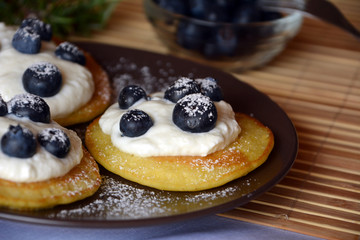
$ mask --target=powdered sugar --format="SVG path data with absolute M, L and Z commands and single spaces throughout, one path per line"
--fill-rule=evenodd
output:
M 215 80 L 211 80 L 211 78 L 204 78 L 200 79 L 195 79 L 195 80 L 199 85 L 200 83 L 200 85 L 203 90 L 209 91 L 213 91 L 217 86 L 217 84 Z
M 46 111 L 50 111 L 48 109 L 48 105 L 46 104 L 44 100 L 37 96 L 32 94 L 24 93 L 26 94 L 20 94 L 13 97 L 8 103 L 8 108 L 10 112 L 15 108 L 22 108 L 26 107 L 32 109 L 36 112 L 41 113 Z
M 209 111 L 210 115 L 212 113 L 208 110 L 212 109 L 216 108 L 209 98 L 199 93 L 197 94 L 191 94 L 184 97 L 178 101 L 178 105 L 179 104 L 184 107 L 185 113 L 189 116 L 193 116 L 202 115 Z M 212 115 L 208 117 L 215 117 Z
M 40 61 L 42 62 L 34 63 L 27 69 L 31 71 L 33 76 L 36 78 L 41 78 L 39 79 L 45 78 L 48 76 L 50 76 L 56 73 L 60 73 L 59 69 L 53 64 L 48 62 Z
M 18 29 L 15 34 L 16 35 L 20 38 L 27 39 L 31 39 L 33 41 L 40 41 L 40 35 L 36 32 L 30 26 L 26 26 L 22 28 L 20 28 Z
M 130 60 L 124 57 L 120 57 L 115 63 L 104 64 L 109 75 L 112 76 L 112 82 L 115 95 L 121 91 L 126 86 L 135 84 L 141 86 L 146 92 L 150 93 L 154 92 L 165 91 L 169 84 L 177 80 L 180 76 L 176 74 L 171 62 L 165 62 L 161 60 L 155 61 L 156 68 L 152 68 L 146 65 L 141 65 Z M 188 77 L 192 77 L 194 75 L 192 73 L 188 73 Z
M 69 42 L 66 41 L 59 44 L 60 45 L 56 48 L 61 48 L 65 50 L 65 51 L 70 53 L 76 56 L 81 55 L 83 55 L 83 52 L 75 45 Z
M 64 144 L 65 144 L 68 142 L 70 142 L 68 137 L 65 132 L 60 129 L 56 128 L 45 128 L 47 129 L 43 129 L 39 134 L 41 136 L 42 140 L 49 142 L 58 142 Z
M 115 178 L 108 176 L 104 176 L 102 184 L 98 192 L 92 200 L 83 202 L 83 204 L 78 204 L 72 208 L 62 209 L 57 212 L 51 213 L 49 216 L 53 218 L 74 218 L 90 218 L 94 216 L 98 219 L 115 219 L 119 220 L 140 219 L 173 215 L 180 214 L 210 207 L 224 201 L 229 201 L 235 198 L 239 190 L 239 186 L 232 186 L 222 187 L 221 189 L 197 192 L 170 192 L 144 187 L 120 178 Z
M 185 77 L 182 77 L 180 78 L 174 82 L 174 87 L 177 89 L 182 89 L 180 90 L 184 89 L 185 90 L 192 87 L 193 85 L 193 80 L 189 78 Z

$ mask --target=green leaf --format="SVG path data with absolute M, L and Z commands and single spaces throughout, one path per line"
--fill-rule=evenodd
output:
M 4 22 L 9 25 L 19 25 L 24 18 L 29 17 L 36 17 L 52 25 L 54 35 L 58 37 L 65 37 L 72 34 L 79 35 L 89 35 L 92 31 L 104 28 L 114 9 L 121 0 L 39 0 L 4 0 L 0 2 L 1 15 L 0 13 L 0 21 Z

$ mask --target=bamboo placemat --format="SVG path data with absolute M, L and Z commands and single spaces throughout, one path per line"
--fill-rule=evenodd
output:
M 267 66 L 263 68 L 242 73 L 234 73 L 235 76 L 267 94 L 285 110 L 295 125 L 299 138 L 299 152 L 294 165 L 287 176 L 271 190 L 248 204 L 222 214 L 222 216 L 275 227 L 329 239 L 358 239 L 360 235 L 360 42 L 341 30 L 315 19 L 306 18 L 301 31 L 284 52 Z M 167 53 L 166 49 L 158 39 L 144 15 L 141 0 L 124 0 L 118 6 L 105 30 L 94 34 L 91 38 L 76 38 L 70 39 L 102 42 L 161 53 Z M 332 0 L 359 29 L 360 27 L 360 0 L 355 0 Z

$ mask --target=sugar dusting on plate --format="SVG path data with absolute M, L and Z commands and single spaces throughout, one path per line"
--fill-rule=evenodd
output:
M 120 57 L 115 63 L 109 64 L 105 64 L 106 68 L 110 75 L 113 75 L 112 81 L 114 90 L 116 97 L 123 87 L 131 84 L 140 85 L 146 92 L 148 94 L 160 91 L 165 91 L 169 84 L 173 82 L 179 78 L 185 76 L 176 75 L 172 63 L 160 60 L 156 61 L 156 68 L 152 68 L 148 66 L 144 65 L 140 65 L 124 57 Z M 194 77 L 194 73 L 188 73 L 188 77 L 190 78 Z
M 222 187 L 218 190 L 213 190 L 194 192 L 175 192 L 165 191 L 144 187 L 117 177 L 103 176 L 103 182 L 95 198 L 88 201 L 84 199 L 83 203 L 77 204 L 73 207 L 63 208 L 60 211 L 51 213 L 49 217 L 61 219 L 90 219 L 95 216 L 98 219 L 105 219 L 109 220 L 114 219 L 119 220 L 140 219 L 158 217 L 184 213 L 194 211 L 200 208 L 206 208 L 217 204 L 217 201 L 224 201 L 224 199 L 232 199 L 241 186 L 236 186 Z

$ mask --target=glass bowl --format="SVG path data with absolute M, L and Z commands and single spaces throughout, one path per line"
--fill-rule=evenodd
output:
M 302 24 L 302 16 L 300 12 L 295 12 L 288 14 L 274 20 L 248 23 L 236 23 L 207 21 L 172 12 L 161 7 L 152 0 L 143 0 L 145 14 L 156 32 L 159 38 L 168 48 L 171 54 L 180 57 L 184 57 L 198 62 L 225 70 L 231 70 L 242 71 L 263 66 L 284 50 L 287 44 L 298 32 Z

